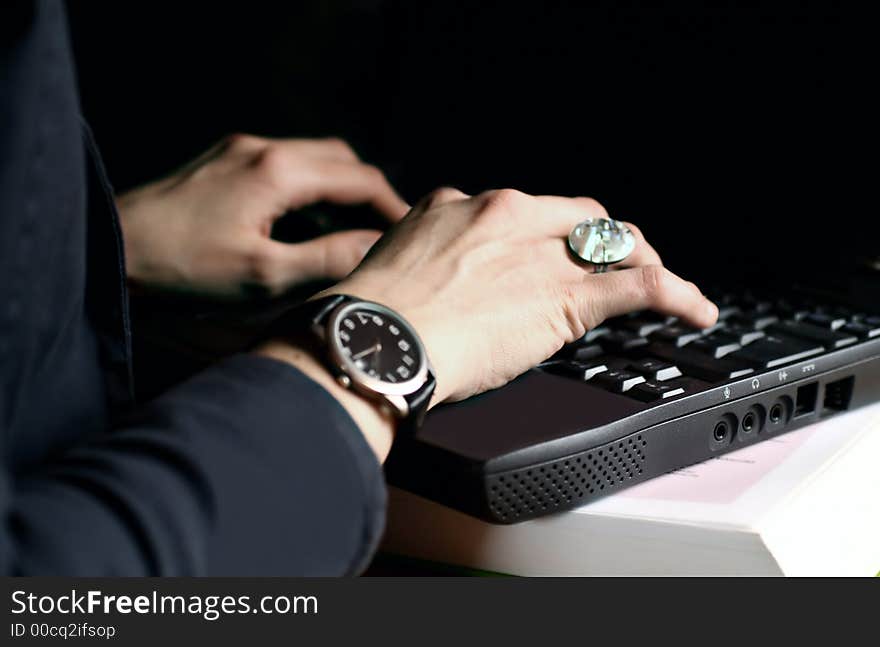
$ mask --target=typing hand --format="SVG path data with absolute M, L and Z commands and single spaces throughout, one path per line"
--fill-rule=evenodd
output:
M 304 139 L 274 140 L 244 135 L 229 137 L 173 175 L 125 194 L 118 199 L 129 277 L 136 282 L 160 288 L 232 296 L 258 291 L 274 295 L 305 281 L 324 278 L 339 279 L 351 272 L 382 233 L 368 229 L 338 232 L 294 245 L 271 240 L 272 223 L 285 213 L 322 200 L 343 204 L 368 203 L 394 223 L 410 209 L 376 168 L 362 163 L 346 143 L 335 139 L 313 140 Z
M 379 302 L 402 313 L 420 334 L 437 375 L 437 390 L 434 403 L 460 399 L 502 385 L 542 361 L 607 318 L 646 307 L 679 317 L 698 327 L 713 325 L 719 310 L 694 286 L 662 267 L 659 256 L 631 224 L 637 240 L 635 251 L 616 269 L 603 274 L 592 274 L 589 267 L 576 262 L 566 248 L 566 239 L 572 227 L 589 217 L 606 217 L 605 209 L 591 199 L 526 195 L 512 190 L 491 191 L 472 197 L 452 189 L 440 189 L 422 201 L 374 247 L 356 271 L 327 292 L 344 293 Z

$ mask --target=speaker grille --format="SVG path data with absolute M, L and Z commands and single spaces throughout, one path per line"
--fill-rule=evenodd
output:
M 489 508 L 493 516 L 501 522 L 511 522 L 571 507 L 605 495 L 631 480 L 636 479 L 642 474 L 646 456 L 647 442 L 638 434 L 569 457 L 530 467 L 487 477 L 487 488 Z

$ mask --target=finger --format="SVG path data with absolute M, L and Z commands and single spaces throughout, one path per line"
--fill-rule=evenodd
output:
M 541 217 L 540 221 L 550 235 L 559 236 L 567 236 L 574 226 L 590 218 L 608 218 L 608 212 L 599 202 L 591 198 L 583 197 L 570 198 L 555 196 L 535 196 L 541 212 Z
M 449 187 L 439 187 L 426 195 L 417 203 L 417 207 L 421 210 L 426 210 L 453 202 L 465 200 L 472 197 L 455 188 Z
M 696 287 L 661 266 L 649 265 L 603 274 L 590 274 L 582 281 L 583 289 L 579 291 L 579 308 L 583 323 L 591 327 L 608 318 L 643 309 L 650 309 L 665 314 L 678 317 L 699 328 L 710 327 L 718 318 L 718 309 Z
M 156 188 L 167 189 L 177 184 L 200 168 L 206 165 L 219 163 L 226 157 L 237 160 L 249 156 L 265 147 L 264 140 L 258 137 L 244 134 L 236 133 L 227 136 L 196 157 L 155 183 Z
M 381 236 L 381 232 L 373 230 L 350 230 L 326 235 L 301 243 L 289 244 L 268 240 L 270 262 L 273 267 L 272 283 L 286 287 L 305 281 L 324 278 L 337 280 L 345 277 L 361 262 L 366 254 Z
M 393 222 L 400 220 L 409 210 L 409 206 L 398 194 L 389 183 L 382 172 L 374 166 L 358 163 L 349 163 L 332 160 L 319 160 L 296 173 L 289 173 L 288 180 L 290 195 L 289 208 L 296 208 L 323 200 L 339 204 L 357 204 L 368 203 L 380 213 Z
M 647 241 L 639 228 L 631 223 L 625 222 L 624 224 L 630 229 L 635 239 L 635 247 L 628 257 L 613 267 L 618 268 L 638 267 L 648 265 L 663 265 L 662 261 L 659 255 L 656 251 Z
M 360 158 L 348 143 L 342 139 L 334 137 L 326 138 L 304 139 L 286 139 L 272 140 L 273 144 L 287 150 L 293 155 L 307 157 L 313 159 L 333 160 L 343 162 L 360 162 Z

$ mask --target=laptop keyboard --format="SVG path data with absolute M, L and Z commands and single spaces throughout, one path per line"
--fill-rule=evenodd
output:
M 839 306 L 821 305 L 808 301 L 762 299 L 751 295 L 720 294 L 710 296 L 719 307 L 719 323 L 708 329 L 695 329 L 670 317 L 651 312 L 641 312 L 611 320 L 589 332 L 577 342 L 568 345 L 538 368 L 645 402 L 650 403 L 697 392 L 723 382 L 781 366 L 880 337 L 880 316 Z

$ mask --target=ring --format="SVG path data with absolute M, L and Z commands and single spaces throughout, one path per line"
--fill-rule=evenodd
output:
M 632 232 L 624 223 L 612 219 L 600 218 L 590 218 L 575 226 L 571 231 L 568 237 L 569 248 L 578 258 L 594 266 L 594 273 L 605 273 L 609 265 L 622 261 L 629 256 L 635 246 L 635 238 Z

